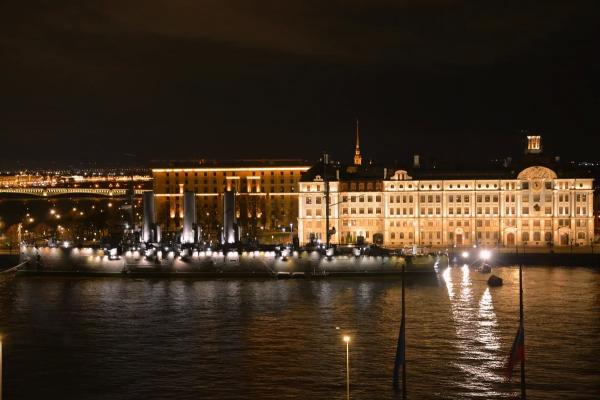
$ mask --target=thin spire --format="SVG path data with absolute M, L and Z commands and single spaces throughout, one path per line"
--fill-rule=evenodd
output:
M 354 159 L 354 164 L 357 165 L 361 165 L 362 163 L 362 159 L 360 151 L 359 136 L 359 122 L 357 118 L 356 123 L 356 143 Z

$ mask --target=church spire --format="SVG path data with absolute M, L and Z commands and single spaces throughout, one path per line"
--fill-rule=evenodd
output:
M 359 138 L 359 122 L 357 118 L 356 123 L 356 143 L 354 159 L 354 164 L 357 165 L 361 165 L 362 163 L 362 159 L 360 151 Z

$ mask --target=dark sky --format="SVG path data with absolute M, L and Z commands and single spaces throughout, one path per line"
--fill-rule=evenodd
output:
M 336 0 L 72 0 L 4 0 L 0 2 L 0 155 L 3 163 L 69 163 L 88 160 L 119 162 L 122 153 L 137 153 L 139 160 L 164 159 L 295 157 L 314 159 L 325 148 L 338 158 L 351 158 L 353 149 L 354 118 L 360 118 L 364 156 L 377 159 L 402 160 L 417 152 L 435 158 L 485 158 L 523 152 L 521 128 L 542 132 L 547 150 L 570 158 L 597 159 L 600 128 L 599 73 L 600 1 L 571 1 Z

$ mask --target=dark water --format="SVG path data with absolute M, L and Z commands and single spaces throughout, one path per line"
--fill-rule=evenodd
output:
M 351 334 L 350 354 L 352 399 L 393 399 L 390 385 L 399 321 L 401 280 L 393 279 L 364 279 L 317 281 L 211 281 L 51 278 L 18 278 L 1 276 L 0 281 L 0 330 L 4 335 L 5 399 L 345 399 L 345 348 L 341 335 Z M 409 282 L 407 293 L 408 386 L 411 399 L 481 399 L 516 398 L 519 385 L 503 383 L 503 365 L 518 325 L 518 272 L 514 267 L 494 270 L 505 279 L 505 287 L 488 290 L 484 276 L 464 268 L 452 268 L 437 280 Z M 600 273 L 590 269 L 528 268 L 524 272 L 529 394 L 529 399 L 600 399 Z

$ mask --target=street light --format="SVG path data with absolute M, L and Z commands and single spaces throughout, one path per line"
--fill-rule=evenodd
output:
M 349 370 L 350 366 L 349 361 L 349 345 L 351 338 L 348 336 L 344 336 L 343 339 L 346 344 L 346 380 L 347 386 L 346 384 L 347 392 L 347 400 L 350 400 L 350 374 Z
M 3 361 L 2 348 L 2 337 L 0 334 L 0 400 L 2 400 L 2 384 L 3 386 L 2 377 L 2 365 Z
M 485 261 L 488 261 L 491 257 L 491 251 L 487 250 L 482 250 L 481 254 L 481 258 Z

